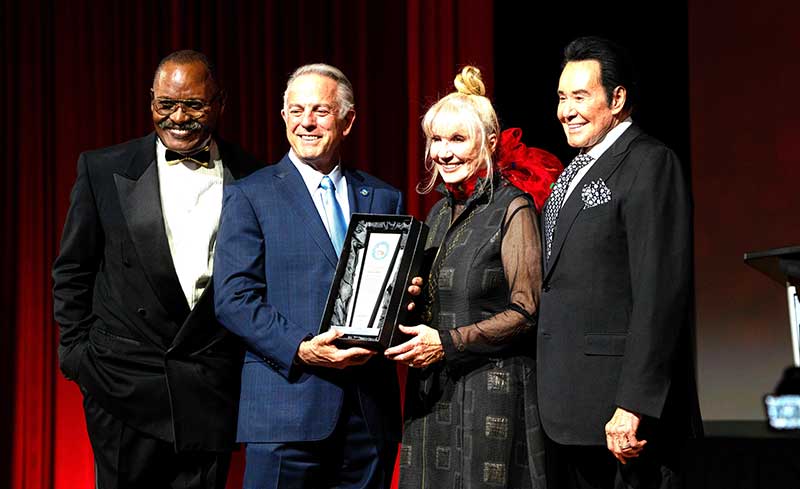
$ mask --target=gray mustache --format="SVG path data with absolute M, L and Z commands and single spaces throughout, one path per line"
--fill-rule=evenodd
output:
M 173 129 L 193 131 L 197 131 L 203 129 L 204 125 L 197 121 L 193 120 L 178 124 L 168 118 L 158 123 L 159 128 L 164 129 Z

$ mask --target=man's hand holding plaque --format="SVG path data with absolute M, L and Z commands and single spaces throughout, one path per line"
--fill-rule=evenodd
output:
M 301 343 L 297 355 L 298 360 L 306 365 L 330 368 L 342 369 L 347 367 L 360 365 L 366 363 L 376 352 L 359 347 L 352 347 L 341 349 L 334 344 L 335 340 L 344 334 L 341 330 L 335 329 L 331 329 L 312 338 Z

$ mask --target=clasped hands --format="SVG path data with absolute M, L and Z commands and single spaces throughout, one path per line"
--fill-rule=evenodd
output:
M 341 369 L 366 363 L 377 352 L 360 347 L 339 348 L 333 343 L 345 333 L 338 329 L 331 329 L 327 331 L 302 342 L 299 347 L 296 358 L 299 363 L 312 366 Z M 413 296 L 419 296 L 422 290 L 421 288 L 423 281 L 421 277 L 414 277 L 407 291 Z M 409 311 L 414 309 L 414 303 L 410 302 L 407 307 Z M 401 330 L 405 332 L 408 328 L 401 326 Z
M 605 426 L 606 440 L 608 449 L 622 464 L 626 464 L 628 460 L 639 456 L 642 450 L 647 443 L 647 440 L 638 440 L 636 434 L 640 424 L 641 416 L 637 414 L 618 407 L 615 411 L 611 419 Z

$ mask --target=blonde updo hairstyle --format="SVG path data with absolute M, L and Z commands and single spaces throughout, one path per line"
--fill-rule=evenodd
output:
M 485 86 L 482 80 L 480 69 L 467 65 L 455 77 L 454 84 L 456 91 L 442 98 L 429 108 L 422 120 L 422 128 L 426 138 L 425 167 L 429 177 L 427 183 L 418 185 L 417 192 L 424 194 L 430 192 L 435 185 L 438 173 L 430 153 L 433 134 L 433 124 L 437 116 L 441 113 L 453 113 L 458 115 L 468 128 L 470 139 L 479 142 L 478 158 L 485 166 L 487 175 L 491 176 L 493 171 L 493 150 L 489 139 L 493 135 L 499 139 L 500 129 L 498 118 L 490 100 L 485 95 Z M 491 181 L 491 177 L 486 180 Z

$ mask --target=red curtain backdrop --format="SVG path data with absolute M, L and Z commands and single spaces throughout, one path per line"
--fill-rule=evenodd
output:
M 414 189 L 422 177 L 423 142 L 419 125 L 423 112 L 434 99 L 450 91 L 455 70 L 467 62 L 483 67 L 491 90 L 493 65 L 493 12 L 490 0 L 384 2 L 367 1 L 221 2 L 160 1 L 114 2 L 35 0 L 3 0 L 0 9 L 3 67 L 2 90 L 3 180 L 0 257 L 4 278 L 0 292 L 6 326 L 0 329 L 0 382 L 9 389 L 0 404 L 0 416 L 10 422 L 0 425 L 0 486 L 16 489 L 87 489 L 93 487 L 93 468 L 78 389 L 59 375 L 56 359 L 57 327 L 52 318 L 50 267 L 56 253 L 79 152 L 123 142 L 151 131 L 148 91 L 157 60 L 175 49 L 192 48 L 204 52 L 216 62 L 229 96 L 221 128 L 222 136 L 238 142 L 268 163 L 277 161 L 288 148 L 280 113 L 286 76 L 300 64 L 322 61 L 338 66 L 352 79 L 356 94 L 357 119 L 353 133 L 345 143 L 343 161 L 386 180 L 406 192 L 408 212 L 422 218 L 437 196 L 418 196 Z M 240 487 L 241 454 L 236 457 L 229 488 Z

